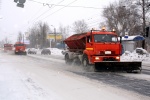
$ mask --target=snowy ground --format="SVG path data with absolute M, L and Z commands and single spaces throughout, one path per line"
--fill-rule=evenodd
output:
M 66 65 L 63 65 L 63 63 L 59 64 L 58 62 L 62 62 L 60 61 L 62 60 L 55 62 L 56 59 L 51 62 L 51 65 L 47 65 L 46 62 L 45 62 L 38 60 L 32 60 L 32 58 L 28 58 L 27 56 L 21 56 L 9 55 L 4 53 L 0 53 L 0 100 L 101 100 L 99 99 L 106 100 L 149 100 L 149 97 L 141 96 L 135 93 L 128 91 L 124 91 L 120 89 L 117 89 L 117 87 L 112 87 L 102 83 L 98 83 L 84 78 L 85 77 L 80 77 L 70 73 L 67 73 L 61 70 L 55 70 L 54 66 L 61 67 Z M 147 55 L 140 55 L 135 52 L 131 53 L 127 51 L 121 56 L 121 60 L 136 60 L 145 62 L 149 63 L 150 59 L 149 54 Z M 63 56 L 61 52 L 61 50 L 56 49 L 52 49 L 52 55 Z

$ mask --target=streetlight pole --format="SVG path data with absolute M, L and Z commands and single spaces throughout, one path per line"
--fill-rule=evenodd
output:
M 50 26 L 54 27 L 54 31 L 55 41 L 55 47 L 56 45 L 57 40 L 56 35 L 56 28 L 52 25 Z
M 24 33 L 23 35 L 23 44 L 24 42 Z
M 57 42 L 56 35 L 56 28 L 54 26 L 54 30 L 55 40 L 55 44 Z
M 142 3 L 143 7 L 142 5 L 143 17 L 143 34 L 141 34 L 145 37 L 145 0 L 142 0 Z M 145 39 L 142 41 L 142 47 L 144 50 L 145 46 Z

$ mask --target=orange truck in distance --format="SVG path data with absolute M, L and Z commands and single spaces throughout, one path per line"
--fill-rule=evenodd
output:
M 16 42 L 14 45 L 15 49 L 14 53 L 15 51 L 15 55 L 16 54 L 26 55 L 27 54 L 26 51 L 26 45 L 24 43 L 20 42 Z
M 5 52 L 13 50 L 13 44 L 7 44 L 9 43 L 5 44 L 4 45 L 4 52 Z
M 76 34 L 73 35 L 64 40 L 64 41 L 68 47 L 68 51 L 66 51 L 65 56 L 65 60 L 66 64 L 71 64 L 73 63 L 80 66 L 80 65 L 84 66 L 82 67 L 88 70 L 91 69 L 93 70 L 91 71 L 108 70 L 114 70 L 112 71 L 118 70 L 122 70 L 128 72 L 141 72 L 141 63 L 143 62 L 137 61 L 120 61 L 120 57 L 122 53 L 122 49 L 121 40 L 122 39 L 118 40 L 118 37 L 115 31 L 107 31 L 103 28 L 102 30 L 92 30 L 88 32 Z

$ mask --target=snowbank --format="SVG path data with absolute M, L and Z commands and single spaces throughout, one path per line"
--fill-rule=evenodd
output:
M 145 49 L 141 48 L 137 48 L 132 52 L 128 51 L 124 51 L 126 52 L 121 56 L 121 61 L 150 61 L 150 55 Z M 139 51 L 140 51 L 140 52 L 139 53 Z

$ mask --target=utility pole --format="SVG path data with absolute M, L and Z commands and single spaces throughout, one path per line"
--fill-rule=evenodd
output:
M 54 33 L 55 41 L 55 45 L 56 47 L 57 40 L 56 35 L 57 37 L 56 32 L 56 28 L 52 25 L 51 25 L 54 29 Z
M 145 37 L 145 25 L 146 27 L 145 20 L 145 0 L 142 0 L 142 7 L 143 19 L 143 35 L 142 33 L 143 37 Z M 145 38 L 142 42 L 142 47 L 144 50 L 145 46 Z
M 57 41 L 56 36 L 56 28 L 54 28 L 55 40 L 55 45 Z
M 24 42 L 24 33 L 23 35 L 23 44 Z

